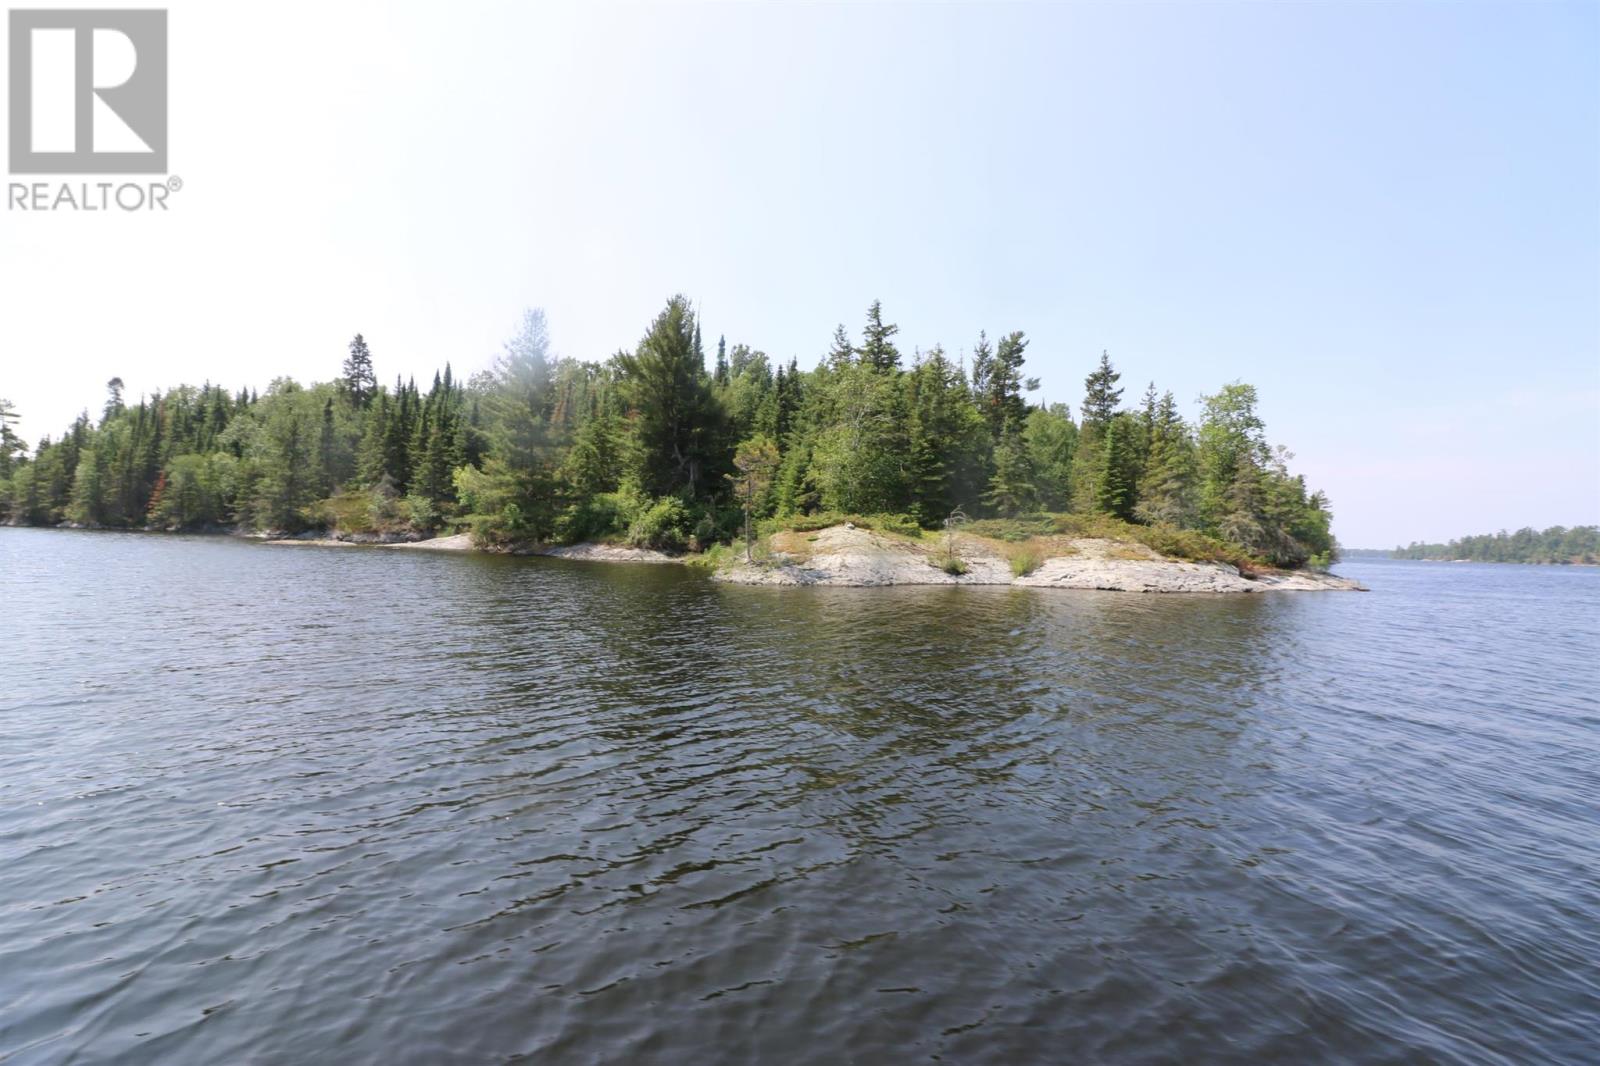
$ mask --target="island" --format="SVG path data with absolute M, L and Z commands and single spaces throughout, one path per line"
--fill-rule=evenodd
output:
M 552 355 L 543 313 L 530 309 L 492 368 L 460 381 L 448 362 L 425 390 L 410 378 L 380 386 L 369 341 L 357 333 L 334 380 L 308 386 L 279 377 L 263 392 L 204 383 L 127 399 L 121 378 L 112 378 L 100 417 L 84 413 L 58 437 L 29 447 L 13 433 L 14 407 L 0 400 L 0 521 L 18 525 L 240 533 L 282 543 L 391 545 L 561 555 L 605 561 L 691 561 L 729 582 L 782 585 L 999 584 L 1161 591 L 1243 592 L 1356 587 L 1324 572 L 1338 558 L 1328 501 L 1289 470 L 1290 453 L 1268 443 L 1254 386 L 1234 380 L 1204 398 L 1191 416 L 1152 382 L 1136 403 L 1125 404 L 1120 372 L 1105 352 L 1089 367 L 1079 408 L 1029 401 L 1040 382 L 1024 373 L 1029 337 L 1015 330 L 949 355 L 941 345 L 903 354 L 880 303 L 871 303 L 858 339 L 841 325 L 811 370 L 721 337 L 709 359 L 700 321 L 687 297 L 672 296 L 633 348 L 598 362 Z

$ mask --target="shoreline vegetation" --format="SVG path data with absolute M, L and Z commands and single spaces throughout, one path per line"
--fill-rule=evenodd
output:
M 290 536 L 276 532 L 201 531 L 201 535 L 232 536 L 274 546 L 321 548 L 356 548 L 551 557 L 585 562 L 682 565 L 708 571 L 713 580 L 742 585 L 778 586 L 878 587 L 908 585 L 998 585 L 1148 593 L 1257 593 L 1273 591 L 1368 591 L 1357 582 L 1321 571 L 1242 567 L 1218 560 L 1185 560 L 1164 555 L 1134 540 L 1098 537 L 1034 536 L 1020 540 L 970 533 L 909 535 L 847 521 L 809 530 L 782 530 L 762 537 L 754 547 L 754 560 L 746 562 L 742 552 L 720 545 L 707 552 L 681 554 L 600 542 L 485 547 L 468 532 L 423 539 L 359 536 L 333 537 L 314 532 Z M 121 531 L 164 534 L 172 531 L 146 529 Z
M 1124 406 L 1121 375 L 1104 352 L 1086 377 L 1080 408 L 1028 402 L 1039 381 L 1023 374 L 1029 339 L 1018 330 L 950 356 L 939 346 L 903 355 L 878 302 L 870 306 L 858 341 L 841 325 L 813 370 L 719 338 L 708 361 L 700 321 L 686 297 L 671 298 L 634 348 L 598 362 L 551 356 L 543 312 L 531 309 L 493 367 L 461 382 L 448 363 L 425 390 L 409 379 L 380 387 L 368 341 L 358 333 L 335 380 L 307 386 L 279 377 L 261 394 L 204 383 L 125 401 L 122 379 L 112 378 L 100 418 L 83 413 L 59 439 L 43 438 L 31 451 L 11 430 L 15 409 L 0 400 L 0 521 L 14 525 L 282 534 L 298 543 L 406 543 L 608 560 L 685 557 L 735 581 L 781 584 L 975 582 L 1163 584 L 1138 575 L 1181 564 L 1190 584 L 1283 585 L 1280 575 L 1324 570 L 1338 557 L 1327 499 L 1287 469 L 1292 454 L 1268 444 L 1254 387 L 1236 381 L 1203 398 L 1192 420 L 1152 383 L 1138 403 Z

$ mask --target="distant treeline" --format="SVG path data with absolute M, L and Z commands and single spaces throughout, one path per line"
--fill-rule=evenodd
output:
M 747 345 L 718 342 L 709 361 L 690 301 L 671 298 L 634 349 L 598 362 L 550 357 L 543 313 L 531 310 L 493 369 L 462 382 L 447 365 L 425 388 L 407 380 L 379 386 L 367 341 L 357 334 L 337 380 L 306 386 L 281 377 L 260 394 L 205 383 L 129 400 L 115 378 L 98 419 L 85 412 L 58 438 L 41 440 L 31 453 L 11 431 L 12 409 L 0 401 L 0 516 L 12 523 L 174 529 L 233 527 L 280 530 L 421 531 L 467 526 L 484 542 L 570 541 L 603 538 L 670 548 L 700 548 L 736 535 L 748 504 L 757 519 L 830 513 L 901 515 L 934 529 L 958 508 L 973 517 L 1059 512 L 1099 515 L 1213 539 L 1280 566 L 1328 561 L 1335 551 L 1326 499 L 1287 470 L 1288 452 L 1268 445 L 1253 386 L 1235 382 L 1204 398 L 1193 424 L 1152 384 L 1135 406 L 1124 406 L 1119 373 L 1104 354 L 1088 375 L 1078 418 L 1066 404 L 1034 405 L 1026 397 L 1039 383 L 1023 374 L 1028 339 L 1018 330 L 992 342 L 981 332 L 968 354 L 952 360 L 940 346 L 905 357 L 893 342 L 898 330 L 873 302 L 858 342 L 841 325 L 815 369 L 779 363 Z
M 1594 526 L 1554 527 L 1541 531 L 1526 527 L 1513 533 L 1502 532 L 1466 537 L 1443 544 L 1414 543 L 1406 547 L 1397 547 L 1391 554 L 1392 558 L 1422 560 L 1456 560 L 1548 564 L 1600 564 L 1600 527 Z

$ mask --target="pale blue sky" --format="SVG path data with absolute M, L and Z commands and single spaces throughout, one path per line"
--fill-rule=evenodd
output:
M 502 6 L 433 4 L 171 5 L 172 171 L 186 182 L 166 217 L 0 215 L 0 391 L 24 409 L 28 437 L 58 430 L 116 372 L 137 392 L 205 378 L 263 386 L 275 374 L 333 376 L 350 333 L 367 334 L 382 377 L 485 366 L 525 305 L 544 306 L 561 353 L 595 359 L 634 342 L 667 295 L 681 290 L 700 303 L 708 332 L 814 365 L 839 320 L 855 329 L 874 297 L 901 326 L 904 347 L 969 348 L 978 331 L 1026 330 L 1045 399 L 1073 402 L 1102 347 L 1123 371 L 1130 402 L 1152 378 L 1186 403 L 1236 377 L 1258 385 L 1271 436 L 1297 453 L 1295 467 L 1333 498 L 1336 534 L 1352 547 L 1600 517 L 1600 4 Z

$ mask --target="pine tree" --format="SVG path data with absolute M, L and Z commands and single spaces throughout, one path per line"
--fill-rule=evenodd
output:
M 720 386 L 726 386 L 729 381 L 729 366 L 725 336 L 719 336 L 714 377 L 715 383 Z
M 0 398 L 0 480 L 8 477 L 17 459 L 26 456 L 26 445 L 12 429 L 19 416 L 13 404 L 8 400 Z
M 103 412 L 102 425 L 103 426 L 121 413 L 124 408 L 123 398 L 124 382 L 120 377 L 112 377 L 106 384 L 108 398 Z
M 993 434 L 997 440 L 1005 434 L 1019 432 L 1027 414 L 1027 404 L 1022 395 L 1023 391 L 1031 391 L 1038 388 L 1038 379 L 1025 379 L 1021 373 L 1027 341 L 1021 330 L 1002 337 L 989 364 L 982 388 L 978 393 Z M 975 352 L 974 364 L 976 372 L 978 358 Z

